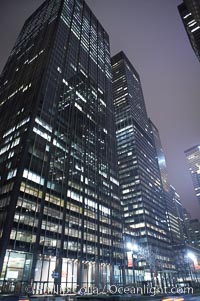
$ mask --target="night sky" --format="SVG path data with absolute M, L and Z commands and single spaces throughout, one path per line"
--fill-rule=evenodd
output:
M 147 109 L 149 116 L 159 129 L 163 147 L 166 155 L 170 182 L 177 190 L 185 207 L 191 212 L 192 216 L 200 218 L 200 208 L 195 195 L 184 152 L 188 148 L 200 143 L 200 65 L 191 47 L 176 6 L 181 3 L 181 0 L 86 0 L 88 4 L 110 36 L 111 50 L 112 56 L 122 49 L 133 64 L 140 75 Z M 0 73 L 4 65 L 26 18 L 41 4 L 44 0 L 0 0 Z

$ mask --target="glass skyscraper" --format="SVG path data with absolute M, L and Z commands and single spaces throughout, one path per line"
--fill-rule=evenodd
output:
M 171 273 L 174 268 L 171 259 L 171 248 L 166 216 L 166 208 L 155 146 L 150 124 L 147 114 L 139 75 L 124 53 L 120 52 L 111 59 L 113 76 L 113 93 L 115 114 L 117 145 L 118 158 L 119 178 L 124 216 L 124 231 L 125 235 L 124 242 L 126 247 L 136 243 L 140 253 L 135 255 L 134 273 L 130 268 L 127 268 L 126 274 L 131 277 L 132 272 L 136 281 L 150 281 L 154 284 L 162 285 L 172 283 Z
M 102 287 L 106 284 L 122 282 L 120 268 L 122 252 L 121 206 L 119 196 L 119 183 L 117 177 L 117 168 L 114 125 L 109 36 L 83 0 L 47 0 L 26 21 L 10 55 L 0 78 L 0 285 L 8 291 L 22 291 L 31 282 L 36 293 L 52 290 L 55 283 L 76 292 L 82 285 L 89 290 L 94 286 Z M 164 225 L 157 233 L 166 240 Z
M 152 128 L 152 133 L 156 150 L 159 168 L 160 169 L 161 179 L 165 201 L 166 207 L 166 214 L 168 226 L 169 231 L 172 244 L 175 244 L 180 243 L 185 240 L 184 239 L 183 230 L 182 224 L 183 226 L 183 220 L 181 215 L 180 214 L 180 209 L 182 206 L 180 199 L 180 197 L 173 186 L 170 185 L 168 178 L 168 174 L 165 156 L 162 146 L 162 145 L 158 129 L 157 128 L 150 119 L 151 130 Z
M 186 209 L 184 208 L 179 195 L 176 191 L 174 187 L 169 184 L 167 167 L 164 153 L 162 147 L 159 132 L 155 125 L 150 121 L 153 136 L 157 154 L 158 162 L 160 170 L 166 206 L 166 214 L 168 227 L 170 235 L 171 242 L 173 249 L 173 261 L 176 267 L 176 272 L 175 276 L 178 282 L 185 282 L 187 278 L 187 280 L 193 282 L 193 285 L 197 285 L 198 281 L 196 272 L 194 268 L 194 264 L 197 264 L 192 260 L 195 258 L 199 258 L 199 251 L 193 248 L 195 247 L 190 238 L 190 219 Z
M 193 184 L 195 191 L 195 193 L 200 205 L 200 145 L 197 145 L 185 151 L 185 153 L 189 167 Z
M 199 249 L 200 249 L 200 223 L 199 219 L 191 219 L 189 225 L 189 230 L 188 228 L 189 236 L 189 240 L 191 245 Z

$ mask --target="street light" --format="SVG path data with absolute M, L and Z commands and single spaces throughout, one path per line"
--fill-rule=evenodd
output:
M 190 259 L 191 262 L 192 260 L 193 268 L 193 272 L 192 272 L 189 261 L 190 260 L 188 260 L 188 262 L 191 278 L 192 282 L 193 280 L 193 274 L 194 274 L 196 280 L 196 284 L 197 282 L 199 285 L 198 276 L 196 274 L 196 267 L 198 266 L 198 262 L 197 258 L 194 253 L 190 252 L 188 252 L 187 255 L 188 258 L 189 259 Z
M 196 257 L 192 252 L 188 252 L 187 254 L 187 258 L 188 256 L 193 262 L 193 263 L 197 262 L 197 258 Z
M 127 242 L 127 249 L 129 249 L 129 250 L 137 252 L 139 249 L 138 245 L 135 243 Z
M 191 252 L 188 252 L 186 255 L 187 261 L 189 272 L 190 277 L 192 282 L 193 282 L 193 275 L 190 264 L 192 260 L 193 265 L 196 259 L 195 255 Z

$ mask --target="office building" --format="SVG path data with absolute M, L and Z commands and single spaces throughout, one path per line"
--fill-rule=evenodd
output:
M 150 120 L 150 124 L 153 137 L 156 150 L 157 158 L 160 171 L 161 179 L 166 207 L 166 214 L 168 227 L 172 244 L 181 242 L 183 235 L 182 236 L 181 222 L 177 209 L 177 204 L 180 203 L 180 198 L 175 189 L 175 188 L 170 185 L 168 178 L 168 174 L 166 161 L 158 129 L 157 128 L 154 123 Z
M 35 293 L 52 291 L 54 285 L 76 291 L 81 287 L 90 288 L 95 285 L 100 288 L 107 284 L 119 283 L 121 279 L 120 268 L 122 252 L 121 247 L 122 234 L 121 219 L 121 206 L 119 196 L 115 142 L 109 38 L 106 32 L 83 0 L 47 0 L 27 19 L 18 38 L 0 78 L 0 275 L 1 290 L 12 291 L 24 291 L 27 284 L 31 283 Z M 165 228 L 159 232 L 165 238 Z
M 197 0 L 185 0 L 183 1 L 187 7 L 194 17 L 195 21 L 199 24 L 200 24 L 200 2 Z
M 190 214 L 186 208 L 183 208 L 183 214 L 184 222 L 187 228 L 189 227 L 189 223 L 191 219 L 191 215 Z
M 180 197 L 173 186 L 169 183 L 167 167 L 164 151 L 163 150 L 161 141 L 158 129 L 157 128 L 151 120 L 150 119 L 150 123 L 153 137 L 156 150 L 158 163 L 160 171 L 161 176 L 161 180 L 163 188 L 164 195 L 166 207 L 166 214 L 168 227 L 172 244 L 178 244 L 185 240 L 184 236 L 183 217 L 180 211 L 181 211 L 182 204 L 180 200 Z
M 193 283 L 193 285 L 198 285 L 199 270 L 199 266 L 200 252 L 192 242 L 190 238 L 190 220 L 191 218 L 189 212 L 184 208 L 179 195 L 174 187 L 169 184 L 167 167 L 165 157 L 162 146 L 160 137 L 159 132 L 155 125 L 150 121 L 153 136 L 157 154 L 157 157 L 161 175 L 161 179 L 163 187 L 166 206 L 166 214 L 168 227 L 170 235 L 171 242 L 173 250 L 173 261 L 176 267 L 176 276 L 177 282 L 182 283 L 189 281 Z M 198 234 L 196 231 L 196 235 Z
M 188 211 L 184 207 L 181 201 L 180 202 L 180 197 L 177 193 L 177 198 L 175 198 L 175 204 L 179 220 L 181 229 L 182 241 L 182 242 L 189 243 L 188 236 L 188 220 L 190 215 Z
M 185 151 L 185 153 L 189 167 L 189 168 L 191 175 L 193 184 L 198 201 L 200 202 L 200 145 L 197 145 Z
M 166 160 L 165 155 L 163 150 L 159 132 L 157 128 L 153 122 L 151 121 L 153 120 L 149 120 L 153 137 L 154 143 L 156 150 L 156 154 L 159 167 L 161 176 L 162 184 L 165 192 L 166 191 L 170 191 L 170 186 L 168 178 L 168 174 Z
M 189 39 L 192 47 L 199 61 L 200 61 L 200 4 L 199 0 L 184 0 L 183 3 L 178 6 L 178 9 L 183 23 Z
M 189 225 L 189 230 L 188 228 L 189 236 L 189 240 L 191 245 L 199 249 L 200 249 L 200 221 L 197 219 L 191 219 Z
M 173 244 L 179 244 L 185 241 L 186 238 L 184 233 L 184 228 L 183 219 L 180 213 L 180 212 L 182 205 L 179 194 L 176 191 L 174 187 L 170 185 L 170 190 L 169 192 L 165 192 L 165 196 L 167 209 L 167 217 L 169 229 L 171 236 L 172 245 Z
M 113 97 L 115 114 L 119 176 L 121 195 L 124 217 L 125 249 L 131 247 L 131 244 L 137 244 L 137 249 L 139 249 L 139 254 L 133 254 L 135 263 L 133 272 L 130 265 L 126 272 L 129 277 L 133 276 L 135 281 L 151 281 L 153 284 L 158 283 L 163 284 L 163 281 L 168 284 L 172 280 L 171 273 L 173 269 L 169 234 L 166 217 L 166 209 L 156 151 L 149 121 L 146 110 L 140 79 L 139 75 L 129 60 L 122 51 L 111 58 L 112 65 L 113 81 Z

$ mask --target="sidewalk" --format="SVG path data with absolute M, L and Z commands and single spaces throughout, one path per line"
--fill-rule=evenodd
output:
M 76 295 L 66 295 L 60 296 L 44 295 L 35 295 L 30 297 L 29 296 L 30 301 L 75 301 L 75 299 Z
M 136 300 L 141 301 L 145 300 L 158 301 L 158 299 L 161 300 L 162 296 L 156 295 L 158 296 L 150 296 L 134 295 L 130 296 L 126 295 L 105 295 L 101 294 L 103 295 L 86 295 L 82 296 L 78 295 L 74 295 L 56 296 L 51 296 L 53 295 L 45 296 L 34 296 L 30 297 L 30 301 L 75 301 L 100 301 L 108 299 L 106 300 L 108 301 L 126 301 L 128 298 L 128 301 Z

